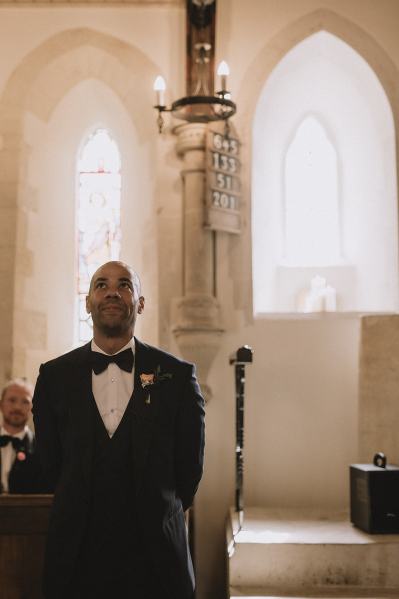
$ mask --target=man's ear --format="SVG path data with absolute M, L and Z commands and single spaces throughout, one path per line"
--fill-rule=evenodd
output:
M 90 300 L 90 298 L 88 294 L 86 297 L 86 310 L 89 315 L 91 313 Z
M 138 314 L 141 314 L 143 312 L 145 303 L 145 298 L 142 296 L 140 296 L 139 299 Z

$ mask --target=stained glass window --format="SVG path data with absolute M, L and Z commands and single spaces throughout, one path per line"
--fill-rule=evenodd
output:
M 109 260 L 118 260 L 120 256 L 121 233 L 120 222 L 121 174 L 120 155 L 116 144 L 106 129 L 98 129 L 90 135 L 85 143 L 78 161 L 78 324 L 78 336 L 80 342 L 86 342 L 92 338 L 92 325 L 91 318 L 86 311 L 85 303 L 91 277 L 100 265 Z

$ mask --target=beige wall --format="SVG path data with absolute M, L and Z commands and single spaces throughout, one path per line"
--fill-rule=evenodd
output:
M 223 586 L 222 574 L 217 565 L 224 541 L 222 520 L 234 496 L 234 393 L 232 368 L 228 364 L 227 355 L 245 342 L 255 349 L 253 366 L 247 368 L 247 400 L 245 446 L 245 490 L 247 503 L 251 505 L 290 506 L 310 505 L 322 509 L 349 509 L 348 464 L 358 459 L 358 349 L 360 341 L 359 317 L 349 315 L 317 318 L 251 320 L 250 178 L 251 126 L 258 96 L 266 78 L 285 52 L 308 35 L 323 28 L 340 37 L 362 55 L 376 71 L 391 102 L 395 123 L 398 129 L 399 47 L 396 32 L 399 21 L 399 5 L 395 2 L 378 3 L 325 1 L 247 2 L 219 0 L 218 55 L 228 61 L 232 69 L 231 88 L 238 104 L 238 113 L 234 120 L 243 142 L 247 226 L 240 240 L 218 235 L 218 292 L 222 307 L 227 333 L 210 376 L 210 383 L 216 396 L 208 408 L 208 466 L 198 500 L 198 510 L 204 524 L 198 527 L 202 548 L 198 557 L 200 572 L 200 597 L 213 597 L 210 589 Z M 399 456 L 392 456 L 392 461 L 399 462 Z
M 151 85 L 158 71 L 166 77 L 174 99 L 184 92 L 184 7 L 150 5 L 146 7 L 4 7 L 0 9 L 0 259 L 2 290 L 0 325 L 5 334 L 0 346 L 1 378 L 11 373 L 35 377 L 40 362 L 70 348 L 72 337 L 74 258 L 74 209 L 73 177 L 75 147 L 93 120 L 109 123 L 116 135 L 128 168 L 123 206 L 124 257 L 142 271 L 149 308 L 142 320 L 140 334 L 146 339 L 177 351 L 171 334 L 170 307 L 172 298 L 181 295 L 182 229 L 181 183 L 173 136 L 157 137 Z M 287 0 L 277 3 L 271 0 L 218 0 L 217 55 L 227 60 L 232 68 L 231 88 L 239 107 L 234 121 L 243 141 L 244 183 L 244 231 L 240 238 L 219 234 L 217 241 L 217 291 L 223 312 L 224 340 L 209 376 L 215 397 L 208 406 L 206 474 L 197 500 L 196 520 L 199 599 L 220 599 L 224 585 L 223 523 L 234 492 L 234 394 L 232 369 L 227 356 L 240 345 L 248 342 L 255 350 L 254 364 L 248 368 L 245 461 L 246 501 L 254 505 L 311 505 L 339 510 L 348 506 L 347 465 L 357 459 L 357 394 L 359 323 L 356 316 L 252 320 L 251 296 L 250 189 L 251 125 L 258 96 L 268 74 L 289 48 L 322 27 L 343 38 L 365 57 L 376 71 L 391 102 L 397 127 L 399 47 L 399 3 L 395 0 Z

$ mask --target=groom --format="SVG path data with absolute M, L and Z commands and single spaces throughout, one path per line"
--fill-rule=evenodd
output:
M 33 409 L 38 451 L 49 483 L 55 492 L 48 533 L 43 582 L 45 599 L 120 599 L 192 599 L 194 579 L 185 526 L 184 511 L 191 506 L 202 474 L 204 439 L 204 404 L 192 365 L 144 343 L 133 337 L 136 318 L 145 309 L 138 276 L 129 266 L 120 262 L 107 262 L 93 274 L 87 299 L 87 311 L 92 315 L 94 335 L 90 343 L 41 366 L 33 400 Z

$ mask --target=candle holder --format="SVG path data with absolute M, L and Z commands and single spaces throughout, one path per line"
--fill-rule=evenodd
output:
M 216 96 L 189 96 L 181 98 L 172 103 L 170 107 L 162 105 L 155 105 L 154 108 L 158 111 L 157 122 L 159 133 L 162 133 L 164 124 L 163 112 L 171 112 L 175 118 L 191 122 L 207 123 L 213 121 L 227 120 L 236 113 L 236 104 L 231 100 L 226 98 L 227 92 L 217 92 Z
M 208 123 L 212 121 L 216 121 L 227 120 L 235 114 L 237 109 L 236 105 L 231 99 L 231 95 L 227 88 L 227 77 L 229 73 L 228 65 L 223 60 L 219 66 L 218 71 L 221 81 L 221 90 L 212 95 L 206 93 L 208 90 L 205 79 L 205 66 L 209 61 L 207 54 L 210 50 L 210 44 L 196 44 L 196 50 L 198 53 L 196 60 L 198 76 L 198 80 L 195 89 L 195 93 L 191 95 L 183 97 L 173 102 L 170 106 L 166 106 L 163 102 L 166 85 L 164 79 L 159 75 L 154 84 L 154 90 L 156 93 L 156 105 L 153 107 L 158 111 L 157 122 L 159 133 L 162 133 L 164 125 L 163 112 L 170 112 L 175 118 L 189 122 L 198 123 Z

